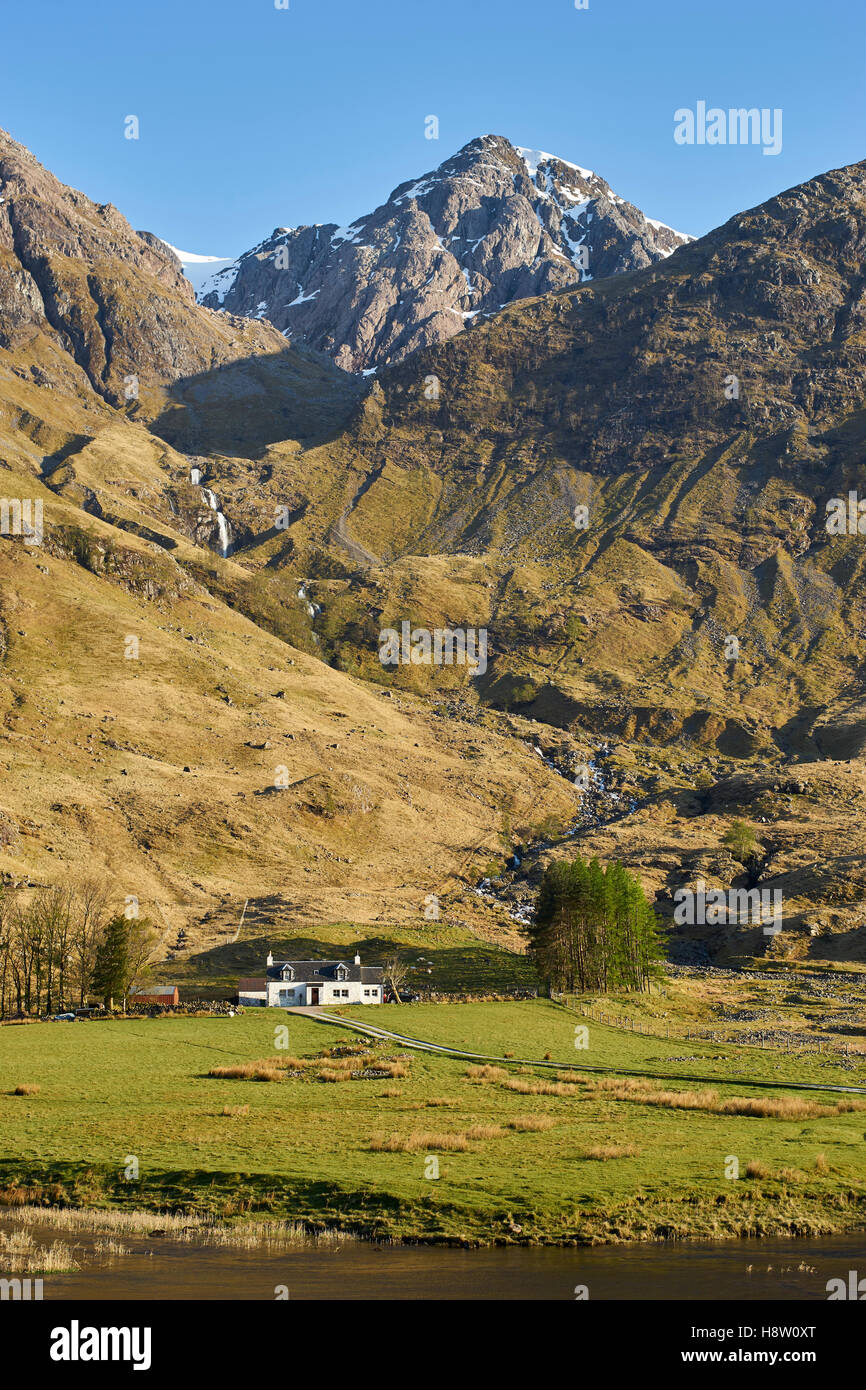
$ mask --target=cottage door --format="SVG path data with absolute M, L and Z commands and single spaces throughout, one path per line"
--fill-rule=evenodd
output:
M 318 1005 L 320 1001 L 320 991 L 319 987 L 310 987 L 310 1003 L 313 1005 Z

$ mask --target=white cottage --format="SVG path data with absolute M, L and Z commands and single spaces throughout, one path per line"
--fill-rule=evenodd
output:
M 238 997 L 240 1005 L 285 1008 L 314 1005 L 376 1004 L 383 1002 L 383 968 L 378 966 L 362 966 L 359 954 L 351 964 L 344 961 L 275 961 L 273 955 L 268 954 L 265 976 L 239 980 Z

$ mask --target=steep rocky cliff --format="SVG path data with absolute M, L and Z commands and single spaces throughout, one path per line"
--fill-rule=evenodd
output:
M 272 235 L 202 286 L 199 299 L 208 306 L 270 321 L 294 343 L 304 343 L 329 354 L 346 371 L 360 372 L 402 359 L 419 347 L 448 339 L 468 325 L 516 300 L 650 265 L 690 239 L 647 217 L 615 193 L 601 176 L 543 152 L 515 148 L 504 138 L 490 135 L 475 139 L 429 174 L 400 184 L 381 207 L 344 228 L 331 224 L 276 229 Z

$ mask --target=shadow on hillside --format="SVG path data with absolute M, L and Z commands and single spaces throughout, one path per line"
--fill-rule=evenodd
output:
M 383 934 L 335 944 L 310 935 L 283 935 L 276 930 L 217 946 L 190 956 L 183 975 L 176 973 L 184 998 L 193 997 L 199 989 L 206 996 L 230 997 L 236 990 L 238 978 L 263 976 L 269 950 L 277 960 L 343 960 L 350 963 L 357 953 L 365 965 L 382 965 L 395 955 L 412 967 L 406 987 L 415 990 L 498 992 L 536 988 L 537 979 L 531 959 L 484 944 L 442 948 L 421 941 L 416 947 Z
M 150 426 L 150 431 L 183 453 L 205 456 L 219 453 L 258 459 L 272 443 L 294 438 L 310 448 L 331 441 L 343 431 L 364 388 L 364 383 L 314 354 L 294 350 L 266 356 L 254 356 L 216 367 L 210 371 L 178 379 L 169 390 L 169 403 Z
M 859 925 L 850 929 L 814 938 L 809 944 L 809 956 L 817 959 L 833 961 L 840 964 L 846 962 L 866 962 L 866 925 Z M 851 1031 L 846 1023 L 846 1031 Z

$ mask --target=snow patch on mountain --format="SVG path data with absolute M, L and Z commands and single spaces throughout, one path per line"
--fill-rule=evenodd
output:
M 179 249 L 163 239 L 161 239 L 180 261 L 185 275 L 193 286 L 197 296 L 201 293 L 214 276 L 235 265 L 235 261 L 231 258 L 203 255 L 187 252 Z
M 253 318 L 266 318 L 286 337 L 329 355 L 345 371 L 370 374 L 374 367 L 401 360 L 416 349 L 452 336 L 477 317 L 499 312 L 501 305 L 568 288 L 587 280 L 640 269 L 670 254 L 690 238 L 644 216 L 638 207 L 615 195 L 601 175 L 544 151 L 514 146 L 502 136 L 486 135 L 470 142 L 436 169 L 399 184 L 381 206 L 346 225 L 332 223 L 277 229 L 236 261 L 218 263 L 198 293 L 200 304 Z
M 586 179 L 598 178 L 593 171 L 549 153 L 518 146 L 516 150 L 524 162 L 531 177 L 535 177 L 541 164 L 548 164 L 552 162 L 557 162 L 574 170 Z

